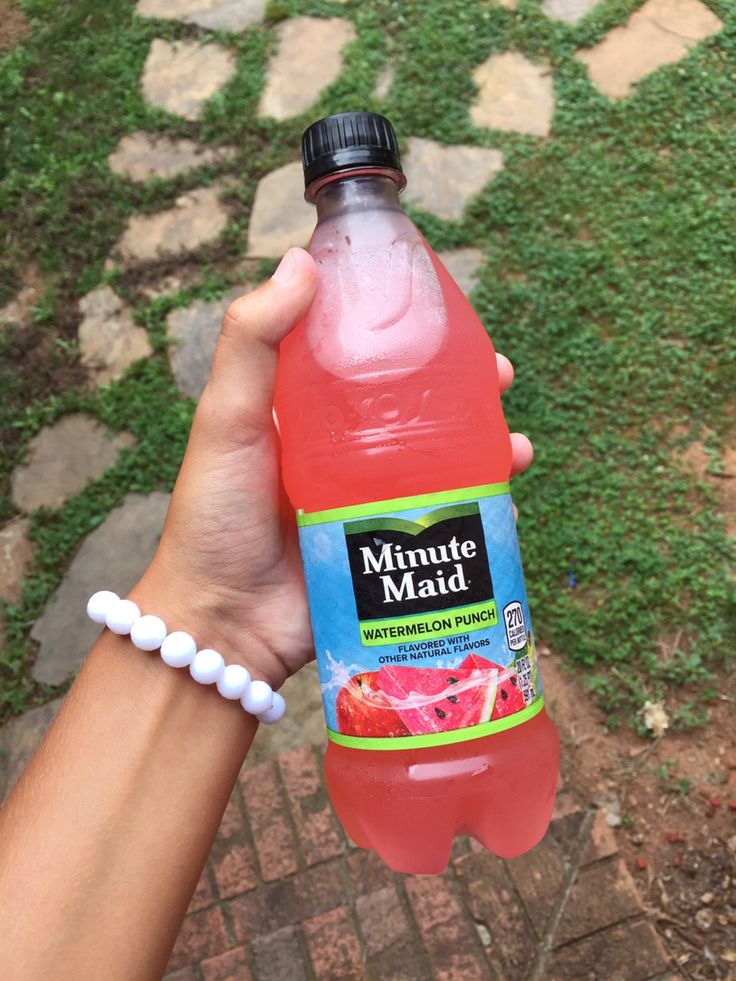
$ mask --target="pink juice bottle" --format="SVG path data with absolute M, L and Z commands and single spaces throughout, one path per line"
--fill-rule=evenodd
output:
M 308 201 L 316 203 L 317 223 L 309 248 L 320 272 L 319 294 L 306 317 L 281 345 L 276 398 L 285 486 L 297 518 L 329 739 L 325 763 L 328 791 L 345 830 L 358 846 L 374 849 L 392 869 L 406 873 L 438 873 L 446 866 L 455 834 L 470 834 L 499 856 L 514 857 L 535 846 L 548 827 L 560 763 L 557 732 L 545 712 L 508 485 L 511 460 L 510 437 L 501 406 L 494 348 L 472 307 L 400 205 L 399 193 L 405 184 L 394 130 L 384 116 L 347 112 L 318 121 L 305 132 L 302 145 Z

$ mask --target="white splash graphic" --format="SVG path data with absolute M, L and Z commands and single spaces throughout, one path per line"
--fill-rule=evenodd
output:
M 364 706 L 375 710 L 404 711 L 432 706 L 442 699 L 451 696 L 455 697 L 466 692 L 481 688 L 494 693 L 498 686 L 517 674 L 512 667 L 500 670 L 497 668 L 475 669 L 466 677 L 450 683 L 441 691 L 432 693 L 410 690 L 403 696 L 392 695 L 380 689 L 374 689 L 368 681 L 363 680 L 363 676 L 378 672 L 366 672 L 364 668 L 356 664 L 346 666 L 335 660 L 329 650 L 325 650 L 323 666 L 329 670 L 328 679 L 321 684 L 323 695 L 334 690 L 344 690 Z M 440 670 L 441 666 L 436 661 L 432 668 L 417 669 L 426 671 Z M 457 669 L 457 665 L 449 664 L 444 670 Z

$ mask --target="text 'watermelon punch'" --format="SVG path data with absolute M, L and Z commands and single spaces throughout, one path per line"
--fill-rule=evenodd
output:
M 539 842 L 549 823 L 557 781 L 560 742 L 545 710 L 509 488 L 511 444 L 501 405 L 494 347 L 473 308 L 401 207 L 399 194 L 405 184 L 394 130 L 384 116 L 349 112 L 318 121 L 305 132 L 302 145 L 307 199 L 316 205 L 317 223 L 309 248 L 321 277 L 317 297 L 304 321 L 282 343 L 275 405 L 281 433 L 283 477 L 297 520 L 329 739 L 325 765 L 329 794 L 346 832 L 358 846 L 374 849 L 388 866 L 403 873 L 438 873 L 447 866 L 454 836 L 469 833 L 498 856 L 515 857 Z

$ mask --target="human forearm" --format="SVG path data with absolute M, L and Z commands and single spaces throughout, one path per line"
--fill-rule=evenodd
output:
M 157 655 L 137 651 L 129 640 L 105 631 L 96 643 L 48 735 L 0 815 L 0 908 L 4 937 L 0 949 L 0 976 L 17 979 L 131 979 L 160 977 L 257 725 L 239 706 L 194 683 L 186 670 L 169 669 Z M 162 606 L 133 593 L 146 611 L 165 613 Z M 248 650 L 239 651 L 239 659 L 248 664 Z

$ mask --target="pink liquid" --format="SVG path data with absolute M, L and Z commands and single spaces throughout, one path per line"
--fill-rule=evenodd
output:
M 309 247 L 320 268 L 320 293 L 308 315 L 281 346 L 276 402 L 281 433 L 284 482 L 293 507 L 307 512 L 505 481 L 510 475 L 511 445 L 501 406 L 494 348 L 472 307 L 398 203 L 396 187 L 387 176 L 345 178 L 323 187 L 317 198 L 319 221 Z M 543 710 L 528 722 L 491 736 L 450 745 L 412 750 L 367 751 L 329 743 L 325 764 L 328 789 L 336 811 L 350 837 L 361 847 L 373 848 L 391 868 L 404 873 L 437 873 L 446 866 L 455 834 L 471 834 L 496 854 L 511 858 L 538 843 L 549 822 L 557 781 L 559 746 L 556 730 Z

